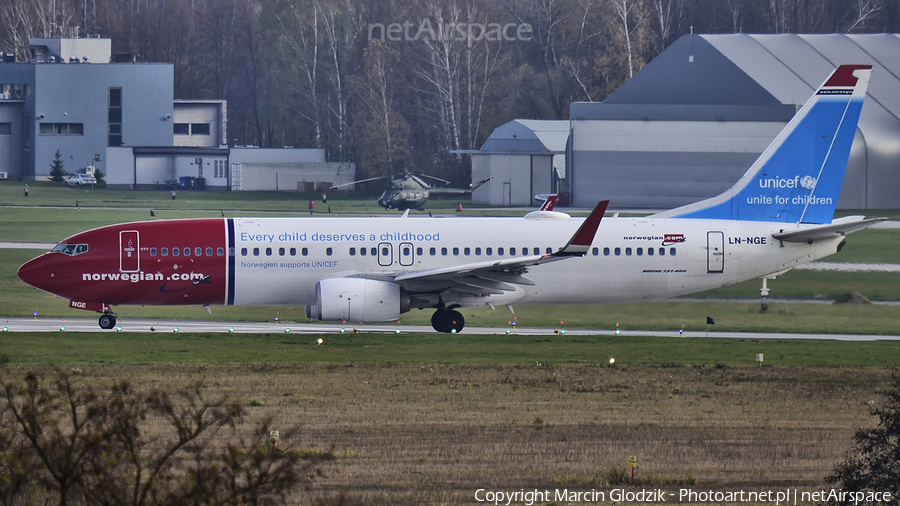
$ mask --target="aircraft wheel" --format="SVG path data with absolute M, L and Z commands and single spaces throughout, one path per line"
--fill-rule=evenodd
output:
M 111 329 L 115 327 L 116 323 L 116 319 L 113 315 L 105 314 L 100 317 L 98 322 L 100 327 L 103 329 Z
M 462 331 L 465 325 L 465 321 L 463 315 L 459 312 L 454 310 L 447 313 L 447 322 L 448 328 L 447 332 L 453 332 L 458 333 Z
M 433 327 L 435 331 L 439 332 L 446 333 L 450 332 L 448 312 L 442 309 L 438 309 L 440 310 L 436 310 L 432 316 L 431 321 Z

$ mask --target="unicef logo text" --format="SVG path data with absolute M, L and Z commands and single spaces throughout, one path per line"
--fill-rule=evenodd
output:
M 802 177 L 798 176 L 789 179 L 785 179 L 778 176 L 774 178 L 763 178 L 759 179 L 759 184 L 761 188 L 772 188 L 776 189 L 785 188 L 790 189 L 802 187 L 808 190 L 812 190 L 815 188 L 817 180 L 813 176 L 807 175 Z

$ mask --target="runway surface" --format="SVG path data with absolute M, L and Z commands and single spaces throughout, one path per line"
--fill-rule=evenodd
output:
M 171 333 L 175 332 L 204 333 L 254 333 L 337 334 L 357 331 L 361 333 L 396 333 L 407 334 L 436 332 L 429 326 L 397 325 L 347 325 L 291 322 L 278 324 L 272 323 L 233 322 L 190 320 L 120 319 L 115 330 L 100 330 L 96 319 L 82 318 L 0 318 L 4 332 L 106 332 Z M 622 330 L 620 336 L 684 337 L 698 338 L 769 340 L 822 340 L 864 342 L 877 341 L 900 341 L 900 335 L 805 334 L 733 332 L 712 331 L 708 332 L 687 331 L 680 336 L 677 329 L 672 331 Z M 503 335 L 509 333 L 526 336 L 552 336 L 565 331 L 565 335 L 607 337 L 616 335 L 615 330 L 517 327 L 513 329 L 502 327 L 466 327 L 463 332 L 468 335 Z

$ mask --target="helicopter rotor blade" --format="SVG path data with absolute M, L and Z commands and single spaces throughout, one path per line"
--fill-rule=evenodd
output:
M 428 175 L 422 174 L 419 176 L 422 177 L 434 180 L 442 183 L 445 185 L 449 185 L 450 183 L 449 181 L 436 177 Z
M 393 177 L 390 174 L 385 176 L 380 176 L 352 182 L 334 186 L 329 189 L 336 190 L 344 187 L 382 179 Z

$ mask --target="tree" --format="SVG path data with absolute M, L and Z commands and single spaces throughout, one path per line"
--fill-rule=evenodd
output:
M 829 483 L 837 485 L 845 492 L 892 492 L 895 498 L 890 504 L 897 504 L 897 486 L 900 481 L 900 375 L 894 373 L 889 388 L 884 394 L 885 398 L 881 406 L 874 406 L 870 408 L 871 415 L 878 419 L 877 427 L 858 430 L 853 438 L 854 446 L 844 461 L 840 462 L 827 479 Z M 873 501 L 852 502 L 857 505 L 876 504 Z
M 240 428 L 247 412 L 225 395 L 211 395 L 208 388 L 199 381 L 171 392 L 159 387 L 140 392 L 126 381 L 119 381 L 103 389 L 58 370 L 49 380 L 30 372 L 21 380 L 3 379 L 0 394 L 0 504 L 118 505 L 249 504 L 284 504 L 301 485 L 308 484 L 315 478 L 319 461 L 333 456 L 329 451 L 310 460 L 299 451 L 288 448 L 272 451 L 267 444 L 273 419 L 263 419 L 248 438 Z M 283 446 L 295 436 L 297 428 L 291 427 L 280 431 Z
M 64 169 L 64 164 L 59 150 L 57 150 L 55 154 L 53 162 L 50 165 L 51 169 L 50 174 L 50 180 L 59 183 L 64 182 L 64 177 L 70 174 Z

